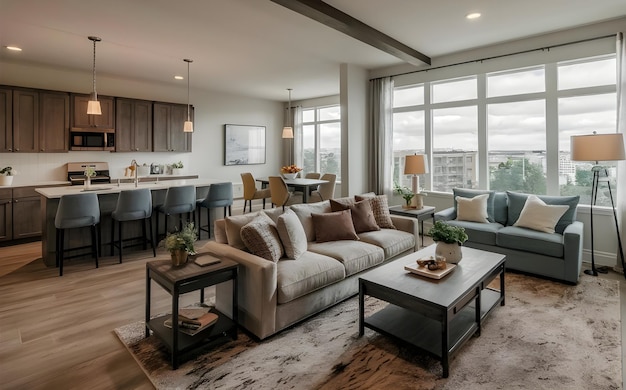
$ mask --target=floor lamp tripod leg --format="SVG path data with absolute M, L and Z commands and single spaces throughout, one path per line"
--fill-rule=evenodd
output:
M 595 266 L 594 243 L 594 237 L 593 214 L 593 207 L 595 204 L 597 196 L 599 176 L 599 172 L 595 169 L 593 169 L 592 192 L 591 196 L 590 209 L 591 246 L 591 269 L 583 271 L 586 275 L 598 276 L 598 271 Z
M 617 237 L 618 243 L 619 253 L 621 261 L 622 268 L 624 275 L 625 279 L 626 277 L 626 268 L 622 244 L 618 221 L 614 204 L 610 183 L 608 183 L 608 187 L 614 219 Z

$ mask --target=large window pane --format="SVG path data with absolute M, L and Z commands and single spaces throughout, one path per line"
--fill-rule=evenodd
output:
M 614 57 L 605 59 L 584 62 L 559 64 L 558 69 L 558 89 L 560 90 L 605 85 L 614 85 L 616 82 L 616 59 Z
M 338 104 L 337 106 L 325 107 L 318 110 L 319 115 L 318 120 L 319 121 L 340 120 L 340 107 Z
M 303 145 L 302 149 L 303 153 L 303 171 L 306 173 L 316 172 L 316 164 L 315 141 L 315 125 L 303 125 L 303 135 L 302 139 Z
M 545 92 L 545 72 L 544 67 L 510 72 L 495 73 L 487 75 L 487 97 L 508 96 L 528 93 Z
M 439 103 L 473 99 L 477 99 L 477 81 L 475 77 L 463 79 L 438 83 L 433 83 L 432 88 L 432 95 L 433 103 Z
M 424 111 L 410 111 L 412 112 L 393 113 L 393 182 L 403 186 L 411 187 L 411 178 L 404 175 L 404 156 L 416 153 L 424 153 L 425 149 L 425 132 Z
M 546 144 L 545 121 L 545 102 L 542 100 L 532 101 L 496 104 L 488 104 L 488 151 L 490 178 L 490 189 L 500 191 L 510 190 L 536 194 L 546 194 Z
M 341 171 L 340 167 L 341 157 L 341 130 L 340 123 L 332 123 L 328 124 L 320 124 L 320 150 L 319 154 L 320 164 L 320 172 L 325 173 L 333 173 L 337 175 L 337 181 L 340 181 L 341 177 Z
M 394 89 L 393 102 L 393 107 L 404 107 L 424 104 L 424 85 L 417 85 L 419 86 L 414 86 L 398 88 Z
M 433 180 L 432 189 L 436 191 L 451 192 L 453 188 L 478 188 L 478 182 L 477 174 L 478 152 L 477 106 L 442 109 L 433 109 L 433 160 L 432 164 Z
M 304 123 L 313 122 L 315 121 L 315 110 L 313 109 L 305 109 L 307 110 L 302 110 L 302 120 Z
M 610 94 L 594 95 L 564 98 L 559 99 L 559 174 L 560 194 L 565 195 L 581 195 L 580 203 L 591 204 L 591 187 L 592 173 L 591 169 L 593 165 L 591 162 L 571 161 L 570 155 L 571 147 L 571 136 L 578 135 L 592 134 L 594 131 L 599 134 L 608 133 L 614 133 L 616 128 L 616 94 Z M 602 162 L 601 165 L 607 167 L 612 188 L 616 189 L 616 162 Z M 599 191 L 596 204 L 604 206 L 610 206 L 610 199 L 606 191 Z M 603 189 L 606 184 L 602 184 Z

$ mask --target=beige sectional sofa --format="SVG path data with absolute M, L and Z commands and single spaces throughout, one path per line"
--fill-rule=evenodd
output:
M 417 219 L 388 215 L 386 197 L 378 196 L 364 202 L 369 202 L 377 223 L 373 230 L 357 233 L 356 239 L 348 239 L 325 241 L 352 229 L 337 222 L 337 218 L 345 218 L 346 211 L 332 212 L 330 201 L 308 204 L 293 205 L 285 209 L 274 209 L 222 219 L 215 222 L 215 241 L 208 242 L 203 250 L 231 259 L 239 263 L 238 296 L 240 324 L 259 339 L 263 339 L 358 293 L 358 276 L 361 272 L 412 252 L 418 249 L 418 228 Z M 229 282 L 216 286 L 216 305 L 219 310 L 231 315 L 231 287 Z M 343 206 L 352 209 L 348 215 L 357 214 L 354 198 L 341 198 L 334 201 L 332 208 Z M 246 245 L 253 246 L 260 241 L 267 241 L 260 256 L 252 253 Z M 264 230 L 258 230 L 259 225 L 274 225 Z M 249 235 L 250 226 L 256 227 L 254 234 Z M 331 218 L 323 225 L 319 223 L 320 219 Z M 387 226 L 390 221 L 396 229 L 377 226 Z M 354 225 L 361 226 L 354 216 Z M 281 241 L 276 245 L 277 235 Z M 323 237 L 325 242 L 317 242 Z M 270 218 L 258 215 L 262 213 Z

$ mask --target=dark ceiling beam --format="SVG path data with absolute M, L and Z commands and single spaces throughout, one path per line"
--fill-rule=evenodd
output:
M 365 43 L 370 45 L 399 58 L 413 65 L 420 66 L 424 64 L 431 65 L 431 58 L 419 52 L 339 10 L 320 0 L 271 0 L 271 1 L 317 21 Z

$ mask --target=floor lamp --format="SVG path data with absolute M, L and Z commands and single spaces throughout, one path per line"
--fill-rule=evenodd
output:
M 593 209 L 596 203 L 599 185 L 601 181 L 607 183 L 613 213 L 618 242 L 619 252 L 625 278 L 626 278 L 626 266 L 624 262 L 624 256 L 615 207 L 610 183 L 608 179 L 608 172 L 606 168 L 599 165 L 599 161 L 617 161 L 626 159 L 624 147 L 623 135 L 620 133 L 598 134 L 594 133 L 590 135 L 571 136 L 571 161 L 591 161 L 596 163 L 592 168 L 593 175 L 590 211 L 591 245 L 591 250 L 592 270 L 584 270 L 587 275 L 597 276 L 598 272 L 603 273 L 608 272 L 607 267 L 595 267 L 594 246 Z
M 418 210 L 423 208 L 423 202 L 422 197 L 419 193 L 419 179 L 418 175 L 424 174 L 429 172 L 428 167 L 428 160 L 426 155 L 422 154 L 416 154 L 412 155 L 405 156 L 405 164 L 404 175 L 412 175 L 412 191 L 415 196 L 413 197 L 414 201 L 411 206 L 415 206 Z

